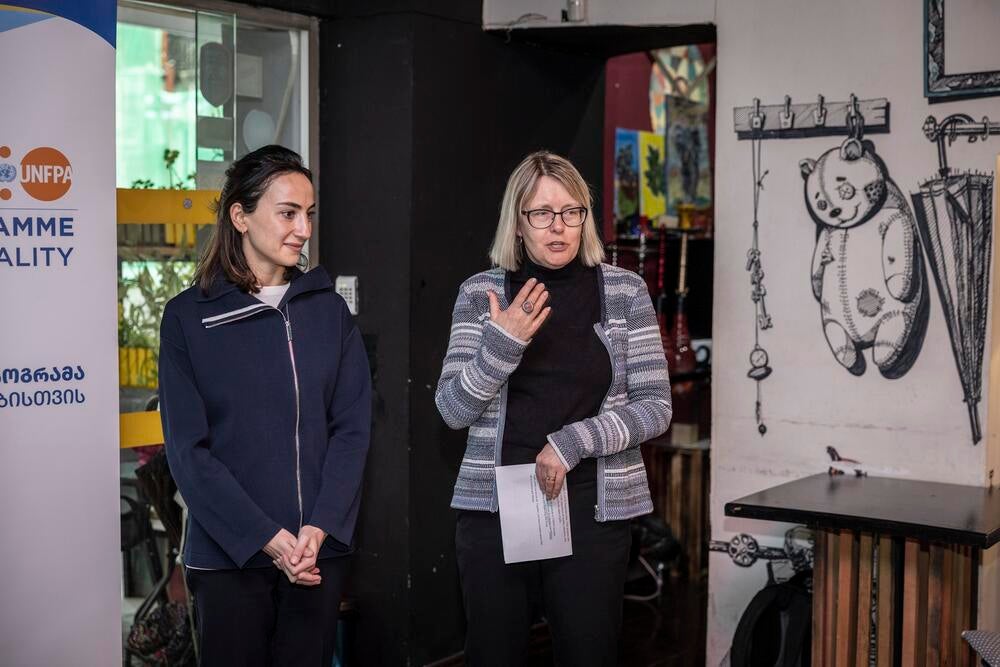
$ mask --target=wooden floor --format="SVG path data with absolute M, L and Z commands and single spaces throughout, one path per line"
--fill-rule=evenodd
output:
M 707 578 L 696 582 L 680 579 L 667 580 L 661 601 L 648 603 L 625 601 L 624 622 L 619 663 L 623 667 L 689 667 L 705 664 Z M 553 665 L 551 648 L 545 627 L 538 627 L 533 634 L 528 666 L 539 667 Z M 647 584 L 643 581 L 635 584 L 637 593 L 648 592 L 637 588 Z

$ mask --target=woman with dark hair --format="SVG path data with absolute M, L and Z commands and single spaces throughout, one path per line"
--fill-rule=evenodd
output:
M 167 303 L 162 320 L 159 371 L 162 418 L 169 466 L 189 511 L 183 555 L 187 580 L 195 602 L 202 665 L 330 665 L 333 659 L 340 594 L 352 546 L 370 430 L 370 374 L 362 340 L 345 304 L 322 267 L 303 272 L 296 268 L 312 229 L 315 203 L 311 174 L 294 151 L 269 145 L 240 158 L 229 168 L 217 207 L 217 227 L 196 271 L 195 284 Z

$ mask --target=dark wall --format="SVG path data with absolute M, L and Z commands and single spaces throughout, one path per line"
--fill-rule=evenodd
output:
M 321 22 L 320 55 L 320 259 L 330 273 L 359 276 L 360 308 L 357 322 L 366 339 L 373 368 L 374 406 L 372 440 L 357 538 L 359 546 L 350 590 L 359 602 L 358 646 L 362 648 L 361 664 L 405 665 L 408 636 L 406 611 L 410 600 L 407 583 L 408 555 L 409 458 L 407 449 L 410 341 L 408 332 L 411 227 L 412 128 L 412 18 L 397 14 L 375 20 L 361 19 Z
M 434 407 L 434 393 L 448 339 L 452 309 L 460 283 L 473 273 L 489 268 L 487 253 L 496 227 L 501 197 L 509 174 L 524 155 L 544 147 L 571 157 L 592 184 L 600 176 L 603 93 L 603 58 L 573 56 L 516 43 L 464 24 L 421 16 L 415 17 L 412 215 L 411 223 L 410 342 L 411 347 L 410 444 L 410 547 L 412 663 L 418 665 L 462 649 L 463 618 L 454 553 L 454 513 L 448 509 L 454 480 L 464 448 L 465 433 L 447 429 Z

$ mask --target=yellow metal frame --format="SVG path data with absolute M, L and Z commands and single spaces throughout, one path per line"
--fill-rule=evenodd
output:
M 170 243 L 183 238 L 194 244 L 194 225 L 215 224 L 213 206 L 220 193 L 215 190 L 189 190 L 117 189 L 117 224 L 166 224 Z M 126 448 L 163 444 L 164 440 L 159 412 L 120 413 L 120 448 Z
M 218 190 L 168 190 L 146 189 L 117 189 L 117 224 L 215 224 L 215 217 L 212 208 L 219 195 Z
M 144 412 L 120 413 L 120 448 L 130 448 L 142 446 L 163 444 L 164 440 L 159 411 Z

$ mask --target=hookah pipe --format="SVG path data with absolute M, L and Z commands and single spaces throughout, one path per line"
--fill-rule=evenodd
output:
M 674 345 L 671 371 L 680 374 L 693 372 L 696 368 L 696 359 L 692 347 L 685 309 L 685 301 L 688 291 L 686 283 L 686 274 L 688 234 L 683 232 L 681 238 L 680 263 L 677 293 L 677 305 L 674 322 L 672 341 Z
M 668 332 L 668 326 L 666 318 L 666 308 L 667 296 L 664 285 L 665 269 L 666 241 L 666 231 L 662 228 L 660 232 L 657 271 L 657 288 L 658 294 L 657 301 L 656 316 L 660 331 L 661 341 L 667 358 L 672 360 L 673 356 L 673 348 L 671 338 Z

